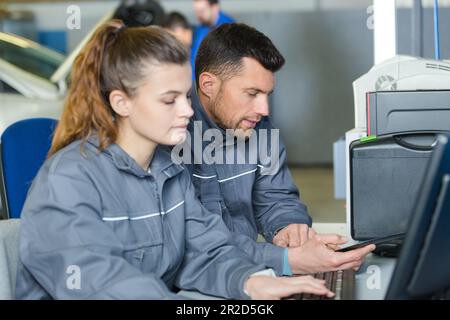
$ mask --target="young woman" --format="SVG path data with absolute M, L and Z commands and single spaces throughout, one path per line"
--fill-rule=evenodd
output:
M 159 28 L 125 28 L 120 21 L 112 20 L 99 29 L 76 60 L 73 69 L 70 90 L 62 117 L 55 133 L 48 159 L 39 172 L 29 192 L 22 214 L 20 245 L 20 264 L 18 272 L 16 297 L 20 299 L 64 299 L 79 298 L 154 299 L 181 298 L 174 293 L 175 288 L 200 291 L 207 294 L 229 298 L 250 298 L 277 299 L 301 292 L 332 296 L 322 282 L 310 277 L 280 278 L 270 276 L 264 265 L 257 265 L 240 249 L 231 245 L 231 236 L 220 217 L 205 210 L 196 200 L 189 176 L 182 167 L 171 162 L 170 154 L 161 145 L 176 145 L 186 138 L 186 127 L 192 112 L 190 105 L 191 72 L 187 54 L 183 46 L 168 33 Z

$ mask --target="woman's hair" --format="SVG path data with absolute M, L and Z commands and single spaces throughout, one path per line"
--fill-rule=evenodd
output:
M 153 64 L 165 63 L 182 65 L 188 62 L 188 54 L 184 46 L 166 31 L 156 26 L 149 27 L 126 28 L 121 20 L 112 20 L 100 26 L 75 60 L 72 71 L 69 91 L 65 102 L 64 109 L 54 135 L 51 148 L 48 156 L 52 155 L 72 142 L 79 139 L 86 141 L 94 132 L 98 137 L 100 151 L 116 141 L 118 128 L 115 119 L 115 113 L 109 103 L 109 95 L 114 90 L 121 90 L 131 98 L 135 95 L 138 88 L 145 80 L 148 74 L 149 66 Z

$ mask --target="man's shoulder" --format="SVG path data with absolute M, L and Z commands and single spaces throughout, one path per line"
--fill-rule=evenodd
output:
M 199 39 L 204 40 L 203 39 L 210 30 L 210 27 L 206 25 L 198 25 L 194 27 L 193 37 L 195 42 L 196 39 Z
M 232 23 L 236 22 L 236 20 L 227 14 L 222 11 L 220 11 L 219 19 L 218 24 L 218 25 L 226 23 Z

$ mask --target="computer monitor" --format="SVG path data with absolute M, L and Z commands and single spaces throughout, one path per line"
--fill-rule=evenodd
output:
M 438 135 L 437 144 L 429 161 L 412 216 L 411 217 L 405 238 L 385 299 L 418 299 L 429 298 L 438 292 L 450 287 L 450 141 L 450 135 Z

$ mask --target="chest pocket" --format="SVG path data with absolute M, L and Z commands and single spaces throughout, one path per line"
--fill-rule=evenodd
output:
M 163 236 L 161 216 L 157 213 L 150 213 L 146 214 L 140 213 L 138 214 L 124 214 L 121 218 L 127 217 L 127 219 L 118 220 L 112 220 L 104 222 L 111 225 L 115 233 L 123 245 L 125 259 L 130 263 L 144 272 L 155 272 L 163 255 Z
M 255 166 L 243 165 L 236 165 L 233 167 L 228 167 L 224 168 L 224 172 L 219 175 L 219 182 L 221 191 L 225 205 L 230 210 L 232 214 L 235 213 L 240 214 L 240 211 L 244 209 L 244 203 L 251 202 L 252 193 L 251 192 L 257 169 Z M 237 167 L 240 170 L 236 170 Z
M 220 183 L 220 188 L 223 195 L 223 201 L 225 205 L 229 210 L 233 212 L 238 211 L 241 209 L 241 196 L 239 192 L 241 186 L 237 183 L 243 181 L 235 180 L 228 180 L 230 181 L 225 181 Z
M 196 193 L 202 203 L 213 202 L 217 202 L 222 200 L 220 185 L 215 176 L 213 177 L 201 178 L 194 176 L 193 179 L 193 184 L 196 190 Z

